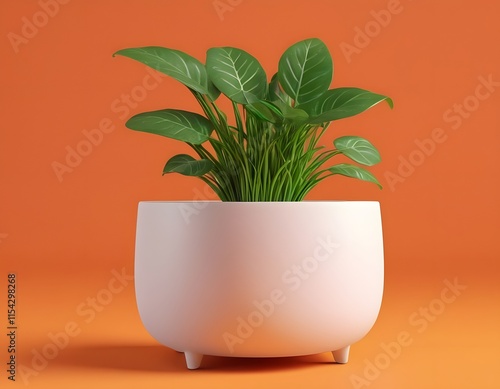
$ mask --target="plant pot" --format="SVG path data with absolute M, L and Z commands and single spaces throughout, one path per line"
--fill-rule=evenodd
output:
M 251 203 L 233 202 L 140 202 L 138 210 L 135 267 L 135 280 L 137 303 L 141 318 L 148 332 L 163 345 L 185 353 L 188 369 L 199 368 L 203 355 L 250 357 L 298 356 L 332 351 L 336 363 L 347 363 L 350 345 L 364 337 L 374 324 L 380 308 L 383 290 L 383 244 L 380 205 L 373 201 L 340 201 L 336 202 L 259 202 Z

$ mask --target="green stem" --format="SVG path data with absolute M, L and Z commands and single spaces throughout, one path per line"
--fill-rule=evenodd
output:
M 232 100 L 232 104 L 235 118 L 236 122 L 236 126 L 238 130 L 238 141 L 243 147 L 244 141 L 244 130 L 243 123 L 238 105 L 238 104 L 233 101 Z

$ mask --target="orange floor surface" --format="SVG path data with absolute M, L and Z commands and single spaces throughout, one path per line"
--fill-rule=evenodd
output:
M 205 356 L 199 370 L 187 370 L 183 355 L 160 345 L 147 334 L 139 319 L 131 282 L 109 302 L 104 297 L 110 281 L 117 274 L 110 272 L 109 277 L 103 276 L 93 281 L 91 274 L 75 283 L 69 273 L 65 276 L 43 273 L 42 277 L 24 273 L 18 274 L 18 361 L 16 383 L 6 382 L 6 371 L 2 372 L 3 387 L 64 388 L 256 388 L 423 388 L 498 388 L 500 373 L 497 368 L 498 360 L 500 317 L 498 306 L 500 288 L 496 280 L 467 274 L 449 273 L 427 278 L 388 280 L 380 316 L 370 333 L 352 347 L 349 363 L 343 365 L 334 363 L 331 353 L 289 358 L 237 358 Z M 5 361 L 7 357 L 4 347 L 1 354 Z

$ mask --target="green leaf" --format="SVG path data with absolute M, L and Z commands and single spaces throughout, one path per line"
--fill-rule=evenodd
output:
M 342 175 L 348 177 L 370 182 L 374 183 L 381 189 L 383 189 L 381 185 L 374 175 L 365 169 L 354 165 L 348 164 L 338 164 L 328 169 L 331 173 L 336 174 Z
M 310 123 L 317 124 L 354 116 L 385 100 L 392 109 L 393 103 L 389 97 L 358 88 L 344 87 L 329 90 L 313 103 L 303 107 L 312 117 Z
M 126 126 L 133 130 L 147 132 L 194 144 L 200 144 L 208 140 L 213 127 L 211 122 L 204 117 L 198 114 L 186 111 L 170 109 L 141 113 L 134 116 L 126 122 Z
M 177 173 L 188 176 L 201 176 L 207 173 L 211 170 L 213 166 L 212 162 L 206 159 L 196 160 L 191 156 L 184 154 L 180 154 L 171 158 L 166 164 L 163 170 L 163 174 L 173 173 Z
M 262 101 L 258 101 L 253 103 L 245 105 L 245 109 L 246 109 L 259 119 L 272 123 L 278 122 L 280 118 L 270 109 Z
M 183 52 L 177 50 L 161 47 L 151 46 L 149 47 L 130 48 L 117 51 L 114 55 L 121 55 L 138 61 L 156 70 L 174 78 L 188 87 L 198 92 L 208 96 L 214 101 L 220 93 L 208 78 L 205 66 L 195 58 Z
M 335 139 L 333 142 L 337 150 L 354 161 L 364 165 L 371 166 L 380 162 L 381 158 L 379 153 L 375 147 L 367 140 L 363 138 L 355 136 L 345 136 Z
M 246 52 L 240 49 L 227 47 L 209 49 L 207 53 L 207 70 L 209 77 L 218 89 L 230 99 L 236 103 L 245 104 L 252 103 L 264 98 L 267 92 L 267 81 L 265 71 L 257 60 L 252 56 Z
M 278 79 L 278 73 L 275 73 L 271 79 L 271 81 L 269 84 L 269 99 L 272 101 L 280 101 L 290 106 L 291 106 L 291 99 L 282 89 Z
M 279 81 L 286 93 L 295 101 L 296 105 L 306 104 L 313 101 L 324 93 L 329 87 L 331 83 L 333 74 L 333 62 L 327 47 L 321 40 L 315 38 L 302 41 L 295 44 L 286 50 L 280 59 L 278 69 L 278 73 Z
M 309 115 L 304 110 L 297 108 L 292 107 L 287 104 L 280 101 L 276 101 L 275 104 L 281 111 L 285 119 L 290 123 L 292 123 L 297 126 L 303 124 L 308 121 Z

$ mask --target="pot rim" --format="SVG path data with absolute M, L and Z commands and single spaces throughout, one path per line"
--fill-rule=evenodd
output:
M 225 204 L 311 204 L 334 203 L 373 203 L 380 204 L 380 201 L 376 200 L 315 200 L 293 201 L 232 201 L 210 200 L 141 200 L 137 203 L 159 203 L 163 204 L 196 203 L 202 203 Z

